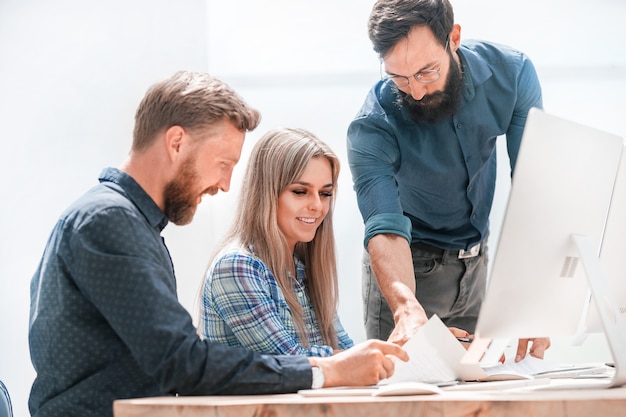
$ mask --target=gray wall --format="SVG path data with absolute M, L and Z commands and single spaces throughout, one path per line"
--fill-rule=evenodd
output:
M 231 192 L 204 200 L 192 225 L 185 227 L 168 226 L 164 234 L 177 267 L 180 300 L 195 315 L 195 299 L 210 251 L 227 224 L 250 147 L 263 132 L 277 125 L 309 128 L 330 144 L 343 160 L 336 214 L 341 290 L 340 313 L 345 326 L 356 341 L 363 340 L 360 299 L 360 267 L 362 227 L 345 158 L 345 130 L 369 88 L 378 76 L 378 63 L 366 36 L 366 22 L 373 0 L 320 0 L 316 2 L 281 0 L 228 2 L 192 0 L 181 2 L 162 0 L 111 1 L 98 3 L 67 0 L 53 2 L 0 0 L 0 126 L 4 151 L 0 156 L 0 187 L 4 191 L 0 208 L 1 245 L 0 256 L 0 377 L 10 389 L 17 417 L 28 415 L 26 402 L 34 374 L 29 358 L 27 341 L 29 282 L 53 224 L 62 210 L 94 183 L 102 167 L 119 165 L 129 149 L 135 107 L 149 85 L 181 68 L 210 71 L 227 81 L 264 114 L 261 126 L 248 136 L 241 164 L 235 171 Z M 532 57 L 543 83 L 545 110 L 626 137 L 626 54 L 618 35 L 622 17 L 626 15 L 626 3 L 620 0 L 596 0 L 591 8 L 582 0 L 532 0 L 509 2 L 494 0 L 456 0 L 456 21 L 462 25 L 464 38 L 483 38 L 518 47 Z M 549 354 L 558 359 L 605 360 L 607 353 L 602 336 L 588 340 L 582 348 L 571 348 L 558 339 Z M 496 236 L 508 190 L 508 173 L 503 173 L 492 221 Z

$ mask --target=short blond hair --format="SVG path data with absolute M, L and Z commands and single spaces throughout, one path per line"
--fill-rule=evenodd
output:
M 180 126 L 191 131 L 206 128 L 227 118 L 240 130 L 244 132 L 250 131 L 256 128 L 260 122 L 260 113 L 245 102 L 229 85 L 206 73 L 186 71 L 179 71 L 169 78 L 151 86 L 142 100 L 136 111 L 132 150 L 139 151 L 146 149 L 153 141 L 159 133 L 173 126 Z

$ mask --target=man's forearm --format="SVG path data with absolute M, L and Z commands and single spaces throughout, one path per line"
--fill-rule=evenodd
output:
M 392 234 L 380 234 L 371 238 L 368 244 L 371 266 L 381 291 L 394 315 L 396 324 L 403 315 L 409 315 L 417 310 L 424 311 L 415 297 L 415 281 L 410 246 L 404 237 Z

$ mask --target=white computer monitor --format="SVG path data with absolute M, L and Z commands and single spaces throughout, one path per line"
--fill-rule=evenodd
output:
M 538 109 L 531 109 L 527 120 L 513 178 L 508 202 L 489 277 L 486 295 L 479 316 L 476 332 L 481 338 L 502 339 L 563 336 L 577 334 L 589 291 L 588 279 L 581 257 L 581 250 L 572 236 L 583 236 L 597 260 L 624 144 L 621 137 L 551 115 Z

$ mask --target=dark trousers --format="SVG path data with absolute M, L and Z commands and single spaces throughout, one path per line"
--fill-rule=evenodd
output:
M 411 245 L 416 287 L 416 297 L 425 310 L 428 317 L 437 314 L 448 327 L 456 327 L 474 333 L 481 304 L 485 294 L 488 263 L 488 255 L 487 240 L 481 246 L 479 256 L 463 259 L 458 258 L 459 251 L 451 251 L 434 248 L 421 244 Z M 367 338 L 387 339 L 394 328 L 393 315 L 381 292 L 371 268 L 369 255 L 366 250 L 363 257 L 362 274 L 362 285 L 364 308 L 364 319 Z

